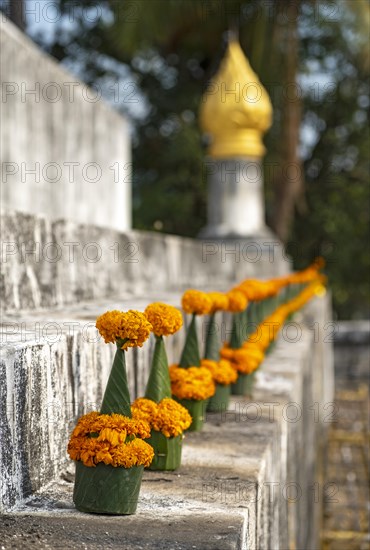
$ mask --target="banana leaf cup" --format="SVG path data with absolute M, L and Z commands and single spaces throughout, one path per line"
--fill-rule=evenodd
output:
M 171 385 L 168 362 L 164 340 L 164 336 L 168 336 L 178 331 L 182 325 L 182 316 L 179 310 L 172 306 L 157 302 L 149 305 L 146 309 L 145 314 L 152 325 L 155 339 L 155 344 L 150 373 L 147 384 L 144 398 L 137 399 L 133 404 L 132 408 L 134 417 L 148 421 L 151 427 L 150 437 L 146 440 L 154 449 L 154 459 L 147 469 L 165 471 L 178 469 L 181 464 L 182 445 L 184 436 L 183 432 L 190 426 L 192 419 L 187 410 L 171 398 Z
M 97 321 L 97 327 L 107 343 L 111 342 L 116 344 L 116 352 L 105 391 L 100 411 L 86 414 L 79 419 L 70 439 L 68 450 L 70 457 L 75 460 L 76 470 L 73 500 L 76 507 L 81 512 L 101 514 L 124 515 L 134 514 L 137 506 L 144 467 L 150 464 L 154 455 L 152 447 L 142 439 L 150 435 L 150 427 L 146 422 L 139 423 L 132 419 L 126 369 L 125 355 L 127 347 L 140 346 L 147 339 L 152 328 L 142 313 L 133 311 L 125 312 L 114 311 L 103 314 Z
M 212 307 L 212 300 L 206 293 L 192 289 L 185 292 L 182 298 L 182 305 L 183 309 L 186 313 L 191 314 L 191 320 L 186 334 L 186 338 L 180 360 L 179 365 L 173 365 L 170 369 L 172 392 L 177 401 L 188 410 L 192 418 L 192 422 L 187 431 L 200 431 L 203 427 L 206 416 L 206 411 L 209 398 L 213 396 L 216 390 L 211 373 L 205 368 L 201 366 L 201 362 L 197 332 L 196 319 L 198 315 L 210 314 Z

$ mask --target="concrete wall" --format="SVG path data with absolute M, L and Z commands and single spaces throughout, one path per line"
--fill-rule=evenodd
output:
M 10 213 L 3 216 L 1 222 L 2 245 L 1 256 L 0 286 L 3 298 L 2 305 L 5 310 L 19 311 L 26 309 L 53 308 L 88 300 L 94 300 L 110 297 L 118 299 L 128 294 L 137 295 L 156 289 L 158 293 L 190 286 L 227 289 L 236 282 L 249 277 L 271 277 L 288 272 L 290 265 L 281 246 L 266 237 L 265 245 L 259 241 L 226 241 L 204 242 L 164 234 L 138 231 L 123 233 L 90 225 L 82 225 L 61 220 L 53 223 L 45 217 Z
M 1 103 L 0 159 L 2 168 L 1 179 L 1 205 L 3 209 L 13 209 L 23 213 L 42 214 L 51 220 L 65 219 L 125 231 L 131 228 L 131 159 L 129 129 L 127 121 L 101 100 L 98 93 L 89 88 L 43 52 L 2 15 L 0 23 Z

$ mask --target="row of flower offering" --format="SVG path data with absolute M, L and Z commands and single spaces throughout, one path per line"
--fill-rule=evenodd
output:
M 251 393 L 255 373 L 273 344 L 279 330 L 287 319 L 313 296 L 322 293 L 324 278 L 318 271 L 323 265 L 317 261 L 306 270 L 268 281 L 247 280 L 225 293 L 187 290 L 182 297 L 182 310 L 191 317 L 179 363 L 169 366 L 164 341 L 164 336 L 171 336 L 181 329 L 183 322 L 182 314 L 177 308 L 161 303 L 151 303 L 143 313 L 133 310 L 122 312 L 117 310 L 106 312 L 97 319 L 96 326 L 105 342 L 116 345 L 116 352 L 99 412 L 89 412 L 79 419 L 69 441 L 68 454 L 76 463 L 76 475 L 73 499 L 77 509 L 84 512 L 122 515 L 135 513 L 144 468 L 155 470 L 175 470 L 180 466 L 184 431 L 198 431 L 202 429 L 206 410 L 213 412 L 227 409 L 231 393 L 246 395 Z M 144 395 L 131 403 L 126 372 L 125 354 L 130 347 L 141 347 L 152 332 L 156 340 L 149 377 Z M 232 328 L 229 342 L 221 342 L 216 319 L 218 312 L 232 313 Z M 204 357 L 200 353 L 198 340 L 197 317 L 206 315 L 208 320 Z

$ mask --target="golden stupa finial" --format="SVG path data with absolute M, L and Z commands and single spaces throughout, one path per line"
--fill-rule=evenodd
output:
M 226 52 L 221 64 L 219 70 L 212 80 L 202 100 L 200 111 L 200 122 L 204 132 L 210 134 L 212 141 L 209 148 L 209 155 L 216 158 L 226 158 L 243 156 L 260 158 L 265 154 L 265 148 L 262 141 L 263 135 L 271 125 L 272 119 L 272 105 L 267 92 L 252 69 L 240 46 L 239 42 L 232 33 Z

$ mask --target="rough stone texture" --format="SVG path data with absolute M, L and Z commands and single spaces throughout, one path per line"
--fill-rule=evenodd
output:
M 224 289 L 248 277 L 270 277 L 285 273 L 289 270 L 290 265 L 281 248 L 276 248 L 276 244 L 267 241 L 263 247 L 258 243 L 247 243 L 226 241 L 202 242 L 176 236 L 140 231 L 123 233 L 90 225 L 81 225 L 65 221 L 53 222 L 42 216 L 25 215 L 18 213 L 7 213 L 1 219 L 2 253 L 0 288 L 3 297 L 2 306 L 6 310 L 21 310 L 56 307 L 83 301 L 122 296 L 139 296 L 154 289 L 159 293 L 171 290 L 183 289 L 189 286 Z
M 7 438 L 3 450 L 9 448 L 15 458 L 11 463 L 8 452 L 2 453 L 0 471 L 9 473 L 2 480 L 2 504 L 4 512 L 10 509 L 21 516 L 11 515 L 6 529 L 7 543 L 15 535 L 27 546 L 37 530 L 39 548 L 48 547 L 57 536 L 61 548 L 80 548 L 83 543 L 89 548 L 144 548 L 215 549 L 285 549 L 289 547 L 317 550 L 322 487 L 313 485 L 320 477 L 321 450 L 327 426 L 322 415 L 326 403 L 332 400 L 333 385 L 330 344 L 323 342 L 325 320 L 329 305 L 328 298 L 314 299 L 282 333 L 276 346 L 259 371 L 253 401 L 234 398 L 228 412 L 208 416 L 203 433 L 186 435 L 183 465 L 177 473 L 145 473 L 137 516 L 127 518 L 92 518 L 73 511 L 71 475 L 65 450 L 68 433 L 76 418 L 90 403 L 99 401 L 111 358 L 110 345 L 86 343 L 79 332 L 69 337 L 63 336 L 54 344 L 14 343 L 19 336 L 13 335 L 13 345 L 8 341 L 2 366 L 1 391 L 0 404 L 9 403 L 11 408 L 1 415 L 1 439 Z M 135 354 L 130 354 L 129 368 L 132 396 L 141 393 L 151 347 L 146 346 Z M 170 338 L 170 360 L 179 353 L 180 342 Z M 314 317 L 320 325 L 318 342 L 308 324 Z M 48 406 L 54 397 L 60 400 L 61 409 Z M 87 306 L 85 320 L 89 320 L 94 311 Z M 169 295 L 168 300 L 176 304 L 176 295 Z M 314 416 L 313 404 L 320 414 Z
M 2 86 L 0 146 L 2 167 L 1 203 L 3 208 L 34 214 L 43 214 L 52 220 L 63 219 L 126 231 L 131 228 L 131 156 L 129 126 L 127 121 L 104 102 L 98 92 L 90 89 L 37 47 L 25 34 L 21 32 L 2 14 L 0 23 L 1 81 Z M 42 6 L 39 2 L 35 8 Z

